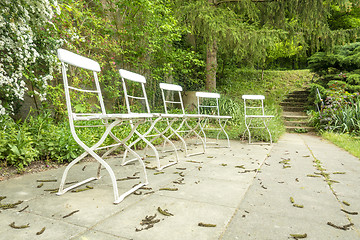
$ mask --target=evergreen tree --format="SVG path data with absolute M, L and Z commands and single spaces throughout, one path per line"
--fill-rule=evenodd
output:
M 287 40 L 294 48 L 302 46 L 303 54 L 310 54 L 324 48 L 331 48 L 336 44 L 349 42 L 354 40 L 359 32 L 359 28 L 343 31 L 331 31 L 328 22 L 334 5 L 340 9 L 354 9 L 358 3 L 354 0 L 309 0 L 305 1 L 289 0 L 178 0 L 177 5 L 179 16 L 183 23 L 191 26 L 192 34 L 196 36 L 197 41 L 204 41 L 207 49 L 206 54 L 206 90 L 213 91 L 216 87 L 217 55 L 219 48 L 226 48 L 228 52 L 233 52 L 238 59 L 245 59 L 249 62 L 255 63 L 264 62 L 275 45 Z

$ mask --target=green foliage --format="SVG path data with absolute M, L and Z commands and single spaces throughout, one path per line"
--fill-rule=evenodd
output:
M 342 29 L 350 29 L 359 28 L 360 26 L 360 7 L 358 3 L 356 6 L 356 2 L 357 1 L 353 0 L 353 3 L 348 5 L 352 4 L 352 8 L 348 7 L 344 8 L 340 8 L 339 6 L 333 5 L 331 8 L 331 16 L 328 21 L 331 29 L 333 30 Z
M 176 51 L 178 61 L 175 61 L 173 65 L 174 69 L 174 81 L 182 86 L 184 91 L 204 90 L 205 83 L 204 81 L 205 69 L 204 71 L 205 63 L 203 59 L 202 61 L 202 56 L 198 53 L 191 50 L 184 50 L 180 48 Z
M 320 99 L 316 97 L 317 93 L 317 89 L 319 89 L 321 97 L 327 100 L 324 107 L 325 115 L 329 114 L 332 110 L 328 110 L 340 104 L 346 104 L 354 98 L 360 90 L 360 76 L 359 72 L 360 66 L 359 56 L 360 46 L 360 42 L 343 46 L 339 46 L 332 52 L 320 52 L 315 54 L 309 58 L 309 65 L 313 71 L 317 73 L 320 77 L 316 82 L 316 84 L 312 86 L 309 101 L 314 102 L 318 104 Z
M 333 52 L 320 52 L 316 53 L 309 58 L 309 68 L 314 72 L 322 76 L 328 74 L 339 74 L 343 72 L 351 72 L 360 68 L 360 62 L 359 58 L 360 54 L 360 43 L 353 43 L 348 45 L 342 46 L 337 46 Z
M 315 89 L 318 88 L 320 93 L 324 99 L 319 112 L 312 112 L 312 121 L 315 126 L 319 129 L 331 130 L 338 132 L 348 132 L 359 133 L 360 128 L 360 124 L 359 93 L 354 93 L 352 94 L 345 91 L 346 83 L 341 81 L 330 81 L 328 90 L 321 86 L 314 84 L 312 89 L 315 93 Z
M 313 122 L 316 127 L 322 129 L 340 132 L 351 132 L 355 133 L 359 132 L 359 115 L 358 115 L 360 83 L 360 75 L 359 73 L 360 63 L 359 59 L 360 55 L 360 43 L 354 43 L 348 45 L 335 47 L 334 52 L 323 52 L 314 54 L 309 60 L 309 64 L 313 71 L 317 72 L 320 76 L 319 80 L 311 87 L 311 98 L 315 103 L 319 104 L 319 98 L 315 98 L 318 89 L 323 100 L 323 104 L 319 112 L 321 113 L 313 114 Z
M 0 145 L 0 155 L 1 159 L 5 159 L 5 164 L 14 165 L 20 170 L 29 164 L 36 158 L 38 154 L 37 150 L 33 148 L 35 139 L 33 137 L 30 133 L 27 125 L 17 122 L 5 115 L 0 117 L 1 136 Z

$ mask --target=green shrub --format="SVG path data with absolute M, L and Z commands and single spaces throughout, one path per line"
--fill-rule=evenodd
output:
M 337 132 L 345 132 L 356 133 L 356 134 L 360 133 L 360 103 L 359 94 L 350 94 L 344 91 L 334 90 L 326 90 L 325 92 L 328 96 L 324 100 L 324 104 L 320 110 L 320 112 L 312 112 L 312 116 L 311 121 L 314 126 L 319 129 L 329 130 Z M 332 89 L 338 89 L 336 84 L 336 87 Z M 344 85 L 340 83 L 340 86 Z
M 9 117 L 5 115 L 1 115 L 0 118 L 1 137 L 0 144 L 0 156 L 2 160 L 3 158 L 6 165 L 11 165 L 15 166 L 20 170 L 21 170 L 28 165 L 37 158 L 39 153 L 34 147 L 35 140 L 29 131 L 28 126 L 15 121 Z

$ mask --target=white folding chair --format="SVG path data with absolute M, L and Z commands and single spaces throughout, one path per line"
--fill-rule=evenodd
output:
M 68 165 L 64 171 L 57 195 L 61 195 L 72 189 L 91 181 L 100 179 L 100 172 L 101 166 L 105 167 L 110 176 L 113 188 L 114 196 L 114 204 L 120 203 L 124 198 L 143 186 L 148 184 L 146 169 L 141 157 L 129 147 L 125 143 L 132 137 L 140 123 L 143 123 L 150 114 L 107 114 L 105 108 L 97 74 L 100 70 L 100 65 L 95 61 L 63 49 L 58 49 L 58 57 L 61 61 L 64 86 L 66 102 L 71 133 L 75 140 L 85 151 Z M 110 165 L 103 159 L 109 154 L 121 146 L 122 146 L 134 155 L 141 166 L 143 174 L 141 182 L 124 193 L 119 195 L 116 178 L 113 170 Z M 64 189 L 65 182 L 70 168 L 89 154 L 99 162 L 99 167 L 96 176 L 89 178 Z M 82 112 L 78 113 L 75 106 L 72 105 L 72 100 L 77 98 L 78 100 L 80 95 L 85 97 L 85 95 L 97 98 L 100 108 L 95 111 L 87 113 Z M 81 140 L 78 134 L 79 128 L 88 128 L 86 127 L 101 128 L 105 129 L 100 139 L 90 147 Z M 132 131 L 125 136 L 121 139 L 113 133 L 114 127 L 126 124 L 130 124 L 130 120 L 133 125 Z M 91 73 L 77 84 L 71 84 L 75 81 L 80 81 L 73 73 L 77 70 L 82 70 L 87 73 Z M 111 137 L 116 144 L 106 146 L 102 146 L 107 137 Z M 104 149 L 108 150 L 100 156 L 96 151 Z M 70 72 L 69 77 L 71 83 L 69 85 L 68 76 L 68 72 Z M 87 82 L 92 83 L 91 87 L 86 84 Z M 83 103 L 89 103 L 85 99 Z M 67 71 L 69 67 L 72 71 Z M 97 106 L 94 102 L 93 106 Z
M 269 135 L 270 140 L 270 144 L 272 144 L 272 137 L 270 131 L 267 126 L 266 121 L 267 121 L 275 116 L 271 115 L 265 115 L 264 104 L 263 102 L 265 98 L 265 96 L 261 95 L 243 95 L 242 98 L 244 101 L 244 108 L 246 131 L 248 132 L 249 138 L 249 145 L 251 142 L 251 133 L 250 128 L 257 129 L 266 129 Z M 254 119 L 256 119 L 261 122 L 260 123 L 260 127 L 258 122 L 256 126 L 252 126 L 253 120 L 257 121 Z
M 119 70 L 122 81 L 125 98 L 126 105 L 128 113 L 132 113 L 132 107 L 130 103 L 130 99 L 135 99 L 140 100 L 145 108 L 147 113 L 153 115 L 149 120 L 151 125 L 145 133 L 141 133 L 136 130 L 135 129 L 135 133 L 140 137 L 133 142 L 128 146 L 130 147 L 142 140 L 146 143 L 146 147 L 150 147 L 153 151 L 157 164 L 157 170 L 161 171 L 160 170 L 178 163 L 179 159 L 178 154 L 176 147 L 172 141 L 166 136 L 166 132 L 171 131 L 171 124 L 179 118 L 181 118 L 184 116 L 177 114 L 176 115 L 168 114 L 166 115 L 158 113 L 151 113 L 149 104 L 145 88 L 146 78 L 139 74 L 135 73 L 122 69 Z M 161 166 L 160 157 L 156 147 L 151 143 L 160 138 L 161 136 L 165 141 L 171 145 L 172 149 L 175 153 L 175 161 L 169 163 Z M 134 96 L 128 94 L 128 84 L 132 83 L 136 85 L 140 85 L 141 89 L 136 94 L 134 90 Z M 170 122 L 165 129 L 161 130 L 155 125 L 162 120 L 170 121 Z M 131 160 L 125 161 L 127 151 L 125 151 L 123 162 L 124 165 L 134 160 Z
M 204 133 L 205 146 L 208 147 L 208 144 L 215 144 L 219 147 L 230 147 L 230 143 L 228 135 L 225 130 L 225 127 L 228 120 L 232 118 L 231 116 L 220 115 L 219 102 L 220 94 L 216 93 L 200 92 L 196 92 L 198 112 L 199 114 L 203 114 L 205 117 L 201 124 L 203 129 Z M 207 137 L 205 133 L 207 131 L 213 131 L 217 132 L 216 142 L 208 142 Z M 222 132 L 225 136 L 227 141 L 227 146 L 219 146 L 219 137 Z
M 185 154 L 186 157 L 205 153 L 205 142 L 202 137 L 198 134 L 197 129 L 203 133 L 200 122 L 204 116 L 200 114 L 189 114 L 185 113 L 184 107 L 181 94 L 182 90 L 183 90 L 181 86 L 173 84 L 164 83 L 160 83 L 160 87 L 162 94 L 163 101 L 164 105 L 165 113 L 168 114 L 169 109 L 170 105 L 180 106 L 181 110 L 182 118 L 180 123 L 175 129 L 171 128 L 173 132 L 169 137 L 169 138 L 175 135 L 180 139 L 184 148 Z M 189 153 L 187 145 L 185 139 L 191 136 L 193 133 L 202 143 L 202 151 L 194 153 Z M 168 98 L 173 93 L 178 96 L 174 96 L 174 99 L 168 100 L 165 93 L 168 93 Z M 191 126 L 188 121 L 192 120 L 196 122 Z M 185 134 L 183 138 L 181 134 Z M 177 97 L 178 100 L 174 100 Z

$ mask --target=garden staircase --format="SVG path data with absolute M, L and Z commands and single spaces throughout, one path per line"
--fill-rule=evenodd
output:
M 309 118 L 305 112 L 305 108 L 307 101 L 307 97 L 310 91 L 306 90 L 298 90 L 300 91 L 295 91 L 287 95 L 287 97 L 281 104 L 283 111 L 283 116 L 285 127 L 287 132 L 292 132 L 303 133 L 311 131 L 315 131 L 313 127 L 309 126 Z

